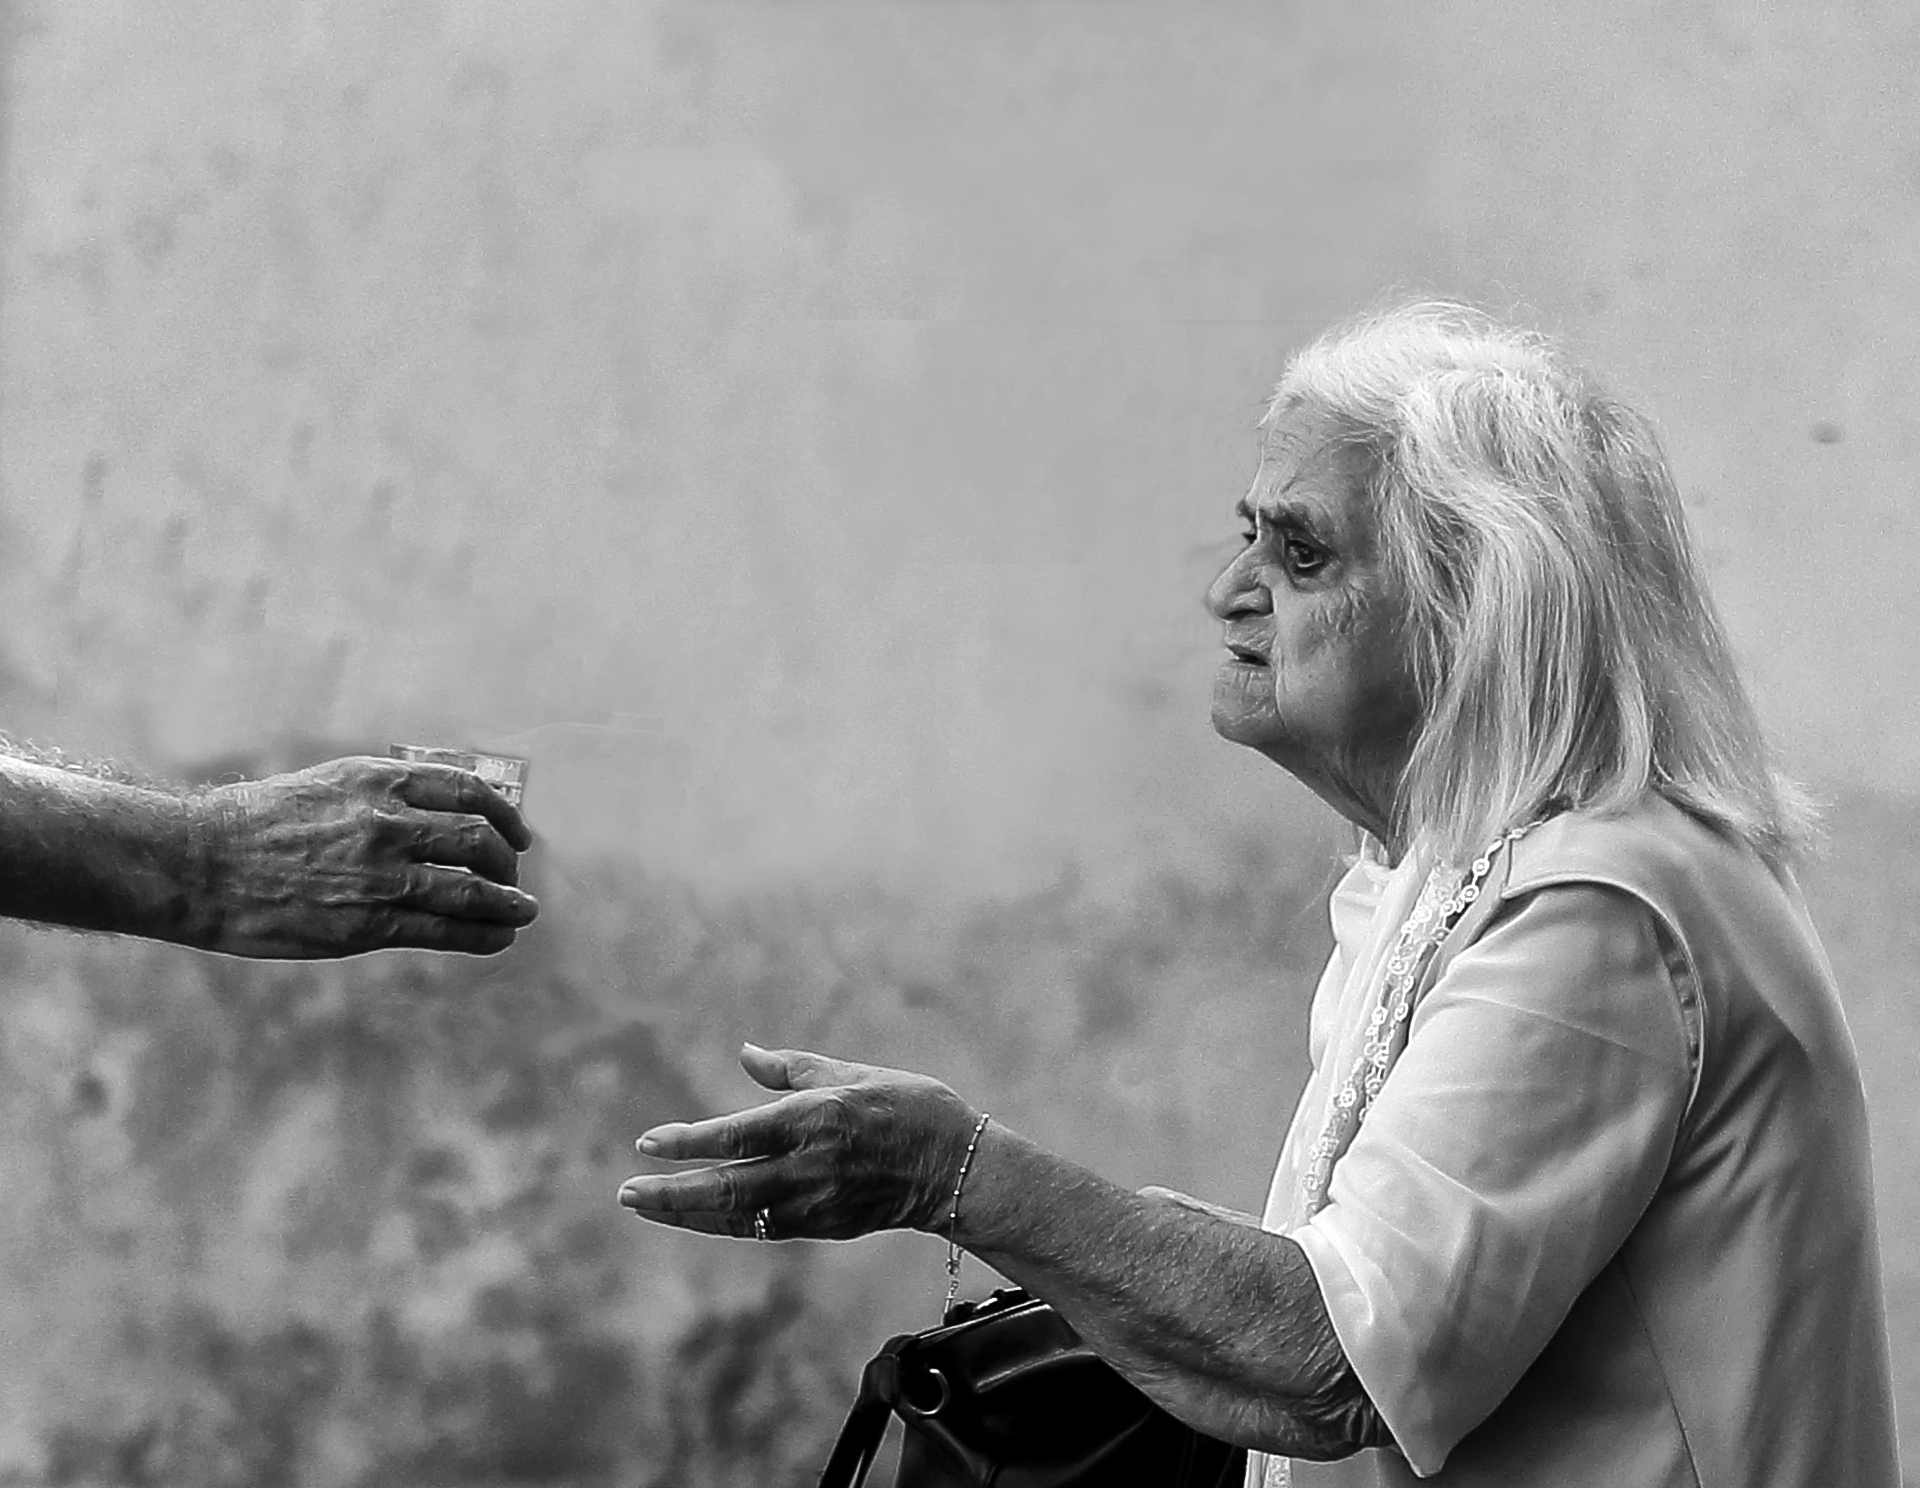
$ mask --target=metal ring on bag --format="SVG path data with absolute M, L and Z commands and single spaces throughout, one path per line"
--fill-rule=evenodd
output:
M 937 1367 L 927 1366 L 924 1371 L 925 1376 L 931 1379 L 937 1387 L 937 1397 L 930 1406 L 923 1406 L 910 1397 L 906 1388 L 906 1379 L 901 1381 L 900 1400 L 903 1407 L 918 1417 L 931 1417 L 938 1414 L 950 1402 L 951 1390 L 945 1375 Z

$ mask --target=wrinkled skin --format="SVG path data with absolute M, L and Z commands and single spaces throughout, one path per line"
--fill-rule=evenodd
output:
M 669 1122 L 648 1131 L 634 1144 L 642 1156 L 706 1167 L 627 1179 L 619 1201 L 649 1219 L 695 1231 L 743 1238 L 754 1236 L 754 1212 L 767 1209 L 774 1238 L 850 1239 L 894 1227 L 934 1232 L 945 1229 L 953 1188 L 978 1116 L 945 1084 L 925 1076 L 842 1061 L 803 1051 L 768 1051 L 749 1044 L 742 1047 L 741 1066 L 763 1088 L 792 1093 L 748 1110 L 693 1123 Z M 1257 1231 L 1258 1218 L 1163 1186 L 1139 1189 L 1140 1196 Z
M 1254 749 L 1289 772 L 1338 812 L 1379 839 L 1395 861 L 1402 847 L 1392 806 L 1416 735 L 1420 705 L 1398 629 L 1401 607 L 1385 562 L 1362 477 L 1366 462 L 1342 444 L 1333 425 L 1310 409 L 1296 408 L 1278 416 L 1265 431 L 1260 468 L 1240 507 L 1244 544 L 1207 591 L 1208 610 L 1222 625 L 1225 648 L 1215 675 L 1212 724 L 1224 739 Z
M 835 1060 L 803 1051 L 769 1051 L 747 1044 L 740 1063 L 757 1084 L 785 1094 L 772 1102 L 727 1116 L 655 1127 L 635 1143 L 642 1156 L 706 1165 L 676 1173 L 635 1176 L 622 1186 L 620 1202 L 650 1219 L 703 1233 L 752 1237 L 755 1211 L 769 1210 L 773 1238 L 848 1239 L 894 1227 L 934 1231 L 943 1228 L 953 1184 L 976 1116 L 949 1087 L 929 1077 Z
M 397 947 L 490 954 L 506 949 L 539 911 L 535 899 L 517 888 L 518 856 L 533 839 L 519 811 L 474 774 L 442 765 L 353 756 L 298 772 L 221 787 L 200 798 L 197 831 L 203 842 L 205 885 L 182 941 L 203 949 L 250 957 L 319 958 Z
M 924 1076 L 748 1045 L 741 1065 L 778 1099 L 732 1115 L 655 1127 L 635 1144 L 644 1156 L 693 1165 L 636 1176 L 621 1186 L 620 1203 L 656 1222 L 705 1233 L 771 1239 L 847 1239 L 893 1227 L 949 1234 L 1011 1280 L 1056 1305 L 1090 1346 L 1158 1404 L 1199 1429 L 1233 1443 L 1327 1460 L 1391 1439 L 1339 1346 L 1306 1257 L 1292 1240 L 1263 1232 L 1254 1218 L 1166 1188 L 1128 1193 L 992 1124 L 985 1127 L 956 1212 L 953 1192 L 980 1118 L 945 1085 Z

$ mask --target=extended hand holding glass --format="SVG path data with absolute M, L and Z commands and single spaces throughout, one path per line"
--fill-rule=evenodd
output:
M 346 758 L 291 774 L 227 786 L 209 796 L 223 854 L 217 921 L 200 942 L 210 949 L 241 955 L 303 958 L 407 947 L 489 954 L 504 950 L 538 913 L 537 901 L 518 887 L 519 857 L 533 839 L 516 802 L 472 769 L 419 756 L 394 759 Z
M 85 930 L 141 936 L 231 955 L 274 958 L 344 957 L 382 948 L 417 948 L 490 955 L 505 949 L 538 912 L 536 900 L 518 887 L 519 857 L 533 839 L 513 795 L 524 778 L 524 762 L 460 754 L 485 768 L 519 765 L 517 777 L 490 779 L 444 759 L 347 757 L 295 771 L 201 789 L 184 788 L 0 738 L 0 833 L 9 845 L 0 868 L 0 915 Z

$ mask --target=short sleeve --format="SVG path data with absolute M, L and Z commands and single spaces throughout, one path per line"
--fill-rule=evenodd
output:
M 1662 1182 L 1692 1085 L 1685 1023 L 1651 910 L 1623 891 L 1580 882 L 1541 889 L 1517 901 L 1453 961 L 1415 1010 L 1406 1045 L 1352 1144 L 1333 1170 L 1327 1207 L 1290 1235 L 1309 1257 L 1337 1335 L 1359 1377 L 1417 1475 L 1436 1473 L 1459 1440 L 1493 1411 L 1554 1334 L 1578 1297 L 1620 1248 Z

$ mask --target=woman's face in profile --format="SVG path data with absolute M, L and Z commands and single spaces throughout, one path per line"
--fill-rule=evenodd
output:
M 1338 443 L 1325 416 L 1304 407 L 1281 414 L 1266 429 L 1259 471 L 1239 508 L 1245 545 L 1208 590 L 1208 609 L 1223 623 L 1225 650 L 1213 685 L 1212 719 L 1221 736 L 1259 751 L 1326 794 L 1346 795 L 1363 786 L 1373 795 L 1383 768 L 1397 781 L 1417 721 L 1417 699 L 1397 637 L 1391 587 L 1382 566 L 1359 453 Z

